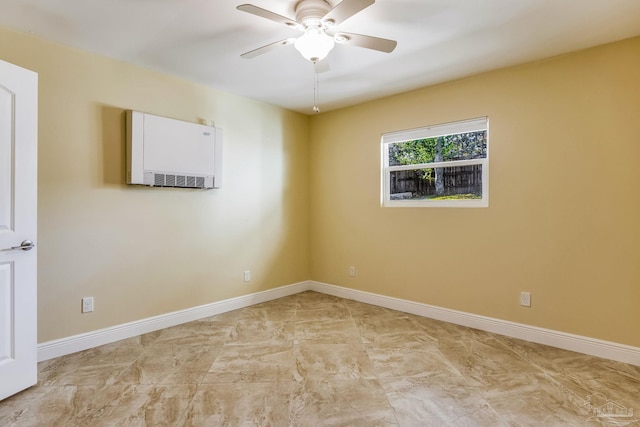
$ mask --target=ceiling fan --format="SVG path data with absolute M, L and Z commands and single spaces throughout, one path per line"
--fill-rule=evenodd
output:
M 265 53 L 280 46 L 293 45 L 304 57 L 315 64 L 326 57 L 336 43 L 345 44 L 366 48 L 388 53 L 392 52 L 397 45 L 397 41 L 365 35 L 336 31 L 335 27 L 347 19 L 375 3 L 375 0 L 343 0 L 333 7 L 325 0 L 300 0 L 295 6 L 295 20 L 256 6 L 251 4 L 245 4 L 237 6 L 238 10 L 271 20 L 302 31 L 302 35 L 296 38 L 290 38 L 274 42 L 242 54 L 243 58 L 252 58 Z

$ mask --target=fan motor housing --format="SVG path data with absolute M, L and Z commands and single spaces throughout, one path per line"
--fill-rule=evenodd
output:
M 295 13 L 296 21 L 303 24 L 306 27 L 321 27 L 321 19 L 331 10 L 331 6 L 326 0 L 302 0 L 295 6 Z

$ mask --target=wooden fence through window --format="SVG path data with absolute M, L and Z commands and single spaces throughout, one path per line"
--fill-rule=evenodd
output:
M 482 165 L 471 165 L 469 166 L 447 167 L 439 169 L 443 169 L 444 193 L 437 195 L 435 177 L 435 169 L 431 170 L 431 179 L 425 179 L 423 170 L 413 170 L 395 171 L 391 172 L 390 195 L 402 193 L 411 193 L 413 197 L 422 197 L 447 196 L 461 194 L 482 194 Z

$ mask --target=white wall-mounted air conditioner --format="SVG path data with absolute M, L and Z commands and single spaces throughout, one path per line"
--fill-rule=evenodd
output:
M 209 126 L 181 121 L 129 110 L 126 115 L 127 179 L 127 184 L 135 184 L 165 187 L 204 188 L 220 188 L 222 181 L 222 129 Z

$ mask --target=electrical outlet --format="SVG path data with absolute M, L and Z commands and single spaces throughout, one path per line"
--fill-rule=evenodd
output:
M 94 312 L 94 297 L 84 297 L 86 298 L 82 298 L 82 313 Z
M 355 266 L 350 266 L 349 269 L 349 276 L 352 277 L 356 277 L 357 271 Z
M 531 307 L 531 294 L 528 292 L 521 292 L 520 297 L 520 305 L 526 307 Z
M 251 271 L 249 270 L 245 270 L 244 273 L 243 278 L 244 282 L 250 282 L 251 280 Z

